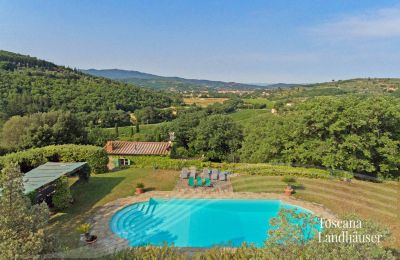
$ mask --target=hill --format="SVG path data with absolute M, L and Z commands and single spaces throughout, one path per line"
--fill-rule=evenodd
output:
M 379 95 L 400 96 L 400 78 L 356 78 L 358 79 L 343 80 L 321 83 L 294 86 L 291 88 L 283 88 L 272 90 L 267 97 L 271 100 L 278 100 L 282 99 L 289 100 L 302 99 L 311 97 L 324 96 L 361 95 L 369 96 L 372 95 Z
M 76 70 L 57 65 L 53 63 L 25 55 L 18 54 L 6 51 L 0 51 L 0 116 L 4 119 L 8 118 L 14 115 L 21 115 L 58 110 L 68 110 L 76 113 L 85 114 L 116 111 L 127 113 L 148 106 L 162 108 L 168 107 L 176 102 L 180 102 L 180 98 L 176 96 L 158 91 L 143 89 L 133 85 L 85 74 Z
M 165 89 L 178 91 L 193 90 L 204 90 L 235 89 L 243 90 L 254 89 L 259 89 L 270 88 L 267 86 L 261 86 L 257 85 L 232 82 L 215 81 L 209 80 L 193 79 L 189 79 L 178 77 L 167 77 L 135 71 L 115 69 L 106 69 L 102 70 L 91 69 L 87 70 L 81 70 L 81 72 L 91 75 L 100 76 L 111 79 L 119 80 L 128 83 L 132 83 L 138 86 L 157 89 Z

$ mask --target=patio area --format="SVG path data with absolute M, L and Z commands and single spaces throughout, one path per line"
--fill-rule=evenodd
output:
M 233 192 L 233 188 L 231 182 L 231 178 L 235 176 L 228 172 L 212 169 L 205 168 L 201 170 L 199 170 L 194 167 L 184 168 L 181 170 L 180 177 L 177 182 L 174 191 L 181 192 L 190 191 L 188 192 L 205 193 L 220 193 Z

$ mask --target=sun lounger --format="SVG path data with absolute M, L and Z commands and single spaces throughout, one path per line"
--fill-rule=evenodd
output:
M 205 178 L 205 186 L 207 187 L 211 187 L 211 182 L 210 178 Z
M 222 181 L 226 181 L 227 180 L 226 173 L 227 172 L 220 172 L 218 176 L 219 180 Z
M 187 179 L 189 174 L 188 169 L 187 168 L 183 168 L 181 172 L 180 178 L 181 177 L 183 179 Z
M 219 171 L 214 169 L 213 168 L 211 175 L 211 179 L 214 180 L 218 180 L 218 175 Z
M 188 184 L 190 187 L 194 187 L 195 186 L 195 182 L 193 177 L 189 177 Z
M 202 174 L 203 172 L 203 176 L 207 177 L 211 177 L 210 176 L 211 171 L 209 169 L 205 168 L 204 167 Z
M 199 175 L 197 178 L 197 186 L 199 187 L 203 186 L 203 182 L 201 177 Z

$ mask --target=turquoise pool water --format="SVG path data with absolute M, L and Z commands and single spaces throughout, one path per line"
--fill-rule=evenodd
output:
M 208 199 L 151 199 L 147 202 L 132 204 L 115 213 L 110 222 L 111 230 L 119 236 L 128 240 L 131 246 L 137 246 L 150 244 L 154 245 L 173 244 L 178 247 L 208 247 L 220 245 L 239 246 L 244 242 L 251 243 L 262 247 L 267 237 L 267 231 L 271 228 L 269 224 L 270 218 L 277 216 L 278 212 L 282 207 L 289 208 L 296 207 L 277 200 L 252 200 Z M 307 211 L 300 208 L 299 211 Z

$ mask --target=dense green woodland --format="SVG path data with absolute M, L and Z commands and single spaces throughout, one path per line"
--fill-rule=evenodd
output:
M 248 123 L 241 153 L 241 159 L 250 162 L 283 162 L 295 164 L 324 166 L 333 169 L 341 169 L 359 173 L 399 176 L 400 158 L 400 104 L 398 99 L 387 97 L 370 97 L 346 96 L 344 97 L 323 97 L 312 99 L 298 105 L 295 109 L 276 115 L 267 115 L 261 120 L 252 121 Z
M 0 109 L 3 120 L 12 116 L 59 110 L 84 113 L 80 116 L 88 115 L 93 124 L 101 124 L 101 111 L 117 114 L 115 111 L 130 112 L 149 106 L 158 108 L 169 107 L 173 104 L 182 102 L 178 96 L 139 88 L 130 84 L 126 84 L 102 78 L 86 75 L 77 71 L 34 58 L 4 51 L 0 51 Z M 129 118 L 128 114 L 125 118 Z

